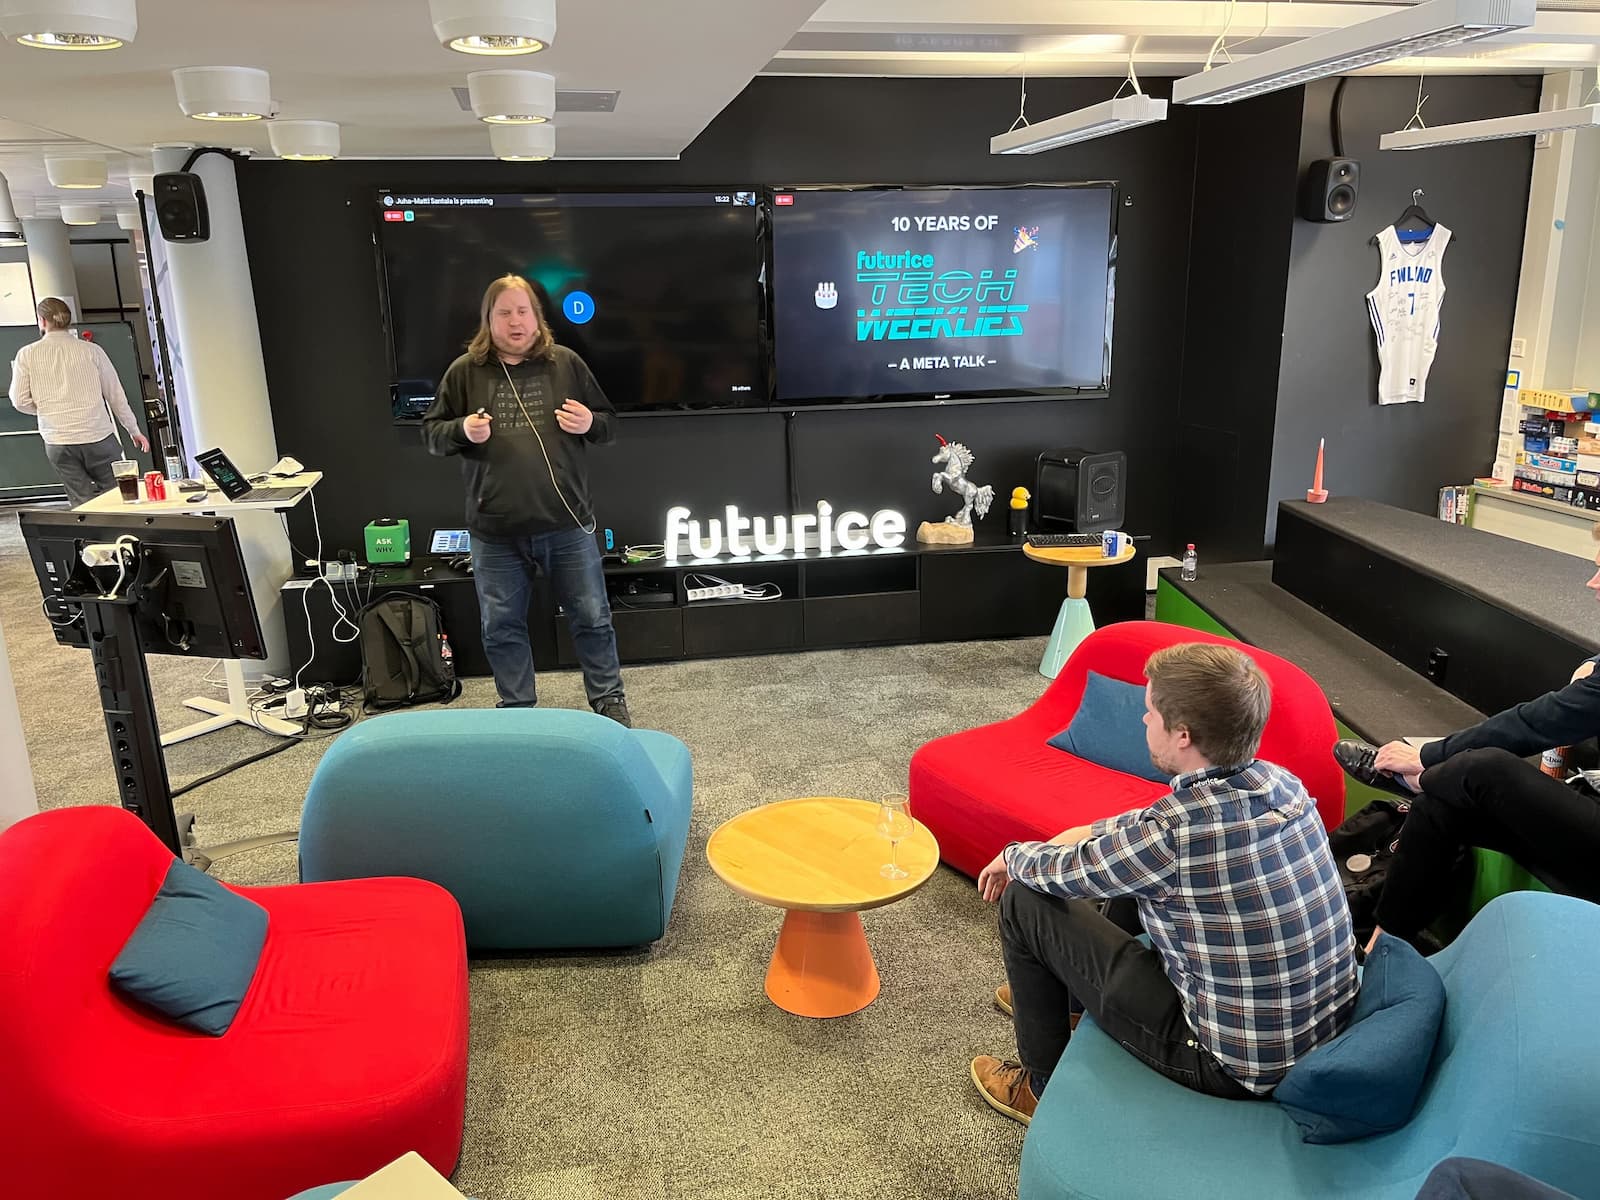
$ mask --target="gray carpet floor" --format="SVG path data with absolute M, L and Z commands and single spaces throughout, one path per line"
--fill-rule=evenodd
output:
M 967 879 L 942 866 L 926 887 L 896 905 L 863 914 L 883 980 L 878 1000 L 859 1014 L 823 1022 L 790 1016 L 766 1000 L 761 985 L 782 914 L 734 895 L 711 872 L 703 854 L 709 833 L 734 814 L 777 799 L 818 794 L 870 797 L 904 789 L 911 752 L 931 737 L 1012 715 L 1041 694 L 1040 638 L 678 663 L 627 669 L 625 679 L 635 721 L 682 738 L 694 754 L 694 816 L 676 906 L 666 938 L 642 952 L 495 958 L 472 963 L 469 1095 L 457 1187 L 483 1200 L 698 1197 L 707 1200 L 756 1198 L 1014 1197 L 1023 1128 L 985 1107 L 970 1082 L 967 1063 L 975 1053 L 1015 1054 L 1010 1025 L 991 1005 L 992 988 L 1003 978 L 994 914 Z M 41 807 L 113 803 L 114 780 L 87 653 L 55 645 L 13 514 L 0 509 L 0 608 Z M 204 844 L 292 828 L 325 741 L 306 742 L 184 796 Z M 266 734 L 237 726 L 168 749 L 174 787 L 274 743 Z M 150 659 L 162 727 L 188 722 L 182 699 L 207 690 L 208 661 Z M 284 845 L 220 861 L 214 874 L 241 885 L 293 883 L 294 848 Z M 570 670 L 545 677 L 540 697 L 555 707 L 583 707 L 581 679 Z M 474 678 L 457 705 L 491 706 L 491 682 Z

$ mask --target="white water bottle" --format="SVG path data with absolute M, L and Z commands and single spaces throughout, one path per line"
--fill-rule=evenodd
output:
M 1194 544 L 1188 544 L 1182 559 L 1180 576 L 1183 581 L 1188 582 L 1196 580 L 1197 574 L 1197 556 Z

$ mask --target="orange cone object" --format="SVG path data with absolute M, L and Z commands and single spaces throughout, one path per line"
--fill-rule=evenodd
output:
M 1324 452 L 1325 439 L 1319 439 L 1319 446 L 1317 455 L 1312 488 L 1308 490 L 1306 497 L 1308 502 L 1317 503 L 1322 503 L 1327 500 L 1329 493 L 1323 486 Z
M 766 977 L 765 992 L 778 1007 L 796 1015 L 820 1018 L 842 1016 L 861 1010 L 877 998 L 880 986 L 879 977 L 858 912 L 833 913 L 788 909 Z

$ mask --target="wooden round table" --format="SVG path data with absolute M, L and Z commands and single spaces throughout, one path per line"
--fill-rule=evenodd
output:
M 765 992 L 777 1006 L 800 1016 L 839 1017 L 865 1008 L 877 995 L 881 984 L 858 912 L 891 904 L 918 889 L 931 877 L 940 859 L 937 841 L 925 826 L 914 820 L 912 833 L 897 846 L 897 860 L 908 873 L 905 879 L 885 879 L 879 871 L 890 859 L 890 843 L 878 831 L 879 805 L 858 798 L 816 797 L 778 801 L 741 814 L 722 824 L 709 838 L 706 852 L 711 868 L 731 889 L 751 899 L 787 910 L 766 977 Z
M 1068 595 L 1059 613 L 1039 667 L 1040 674 L 1053 680 L 1078 644 L 1096 628 L 1085 596 L 1089 568 L 1122 564 L 1135 557 L 1137 552 L 1132 544 L 1118 557 L 1105 558 L 1099 546 L 1037 548 L 1025 542 L 1022 547 L 1025 555 L 1034 561 L 1068 568 Z

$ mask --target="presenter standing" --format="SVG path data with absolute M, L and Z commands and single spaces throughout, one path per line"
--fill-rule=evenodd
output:
M 118 486 L 112 464 L 124 455 L 112 418 L 112 410 L 140 451 L 149 451 L 149 443 L 142 433 L 109 357 L 102 348 L 71 333 L 72 309 L 61 299 L 46 296 L 36 307 L 41 339 L 20 349 L 12 365 L 10 399 L 17 411 L 36 416 L 48 459 L 65 489 L 74 508 Z
M 518 275 L 505 275 L 490 284 L 482 300 L 479 330 L 445 373 L 423 422 L 424 441 L 433 455 L 462 457 L 474 572 L 485 650 L 493 671 L 500 707 L 533 707 L 538 699 L 527 617 L 535 571 L 546 573 L 567 616 L 591 707 L 600 714 L 631 727 L 590 499 L 586 458 L 588 444 L 608 444 L 615 439 L 616 412 L 580 356 L 555 343 L 532 286 Z

